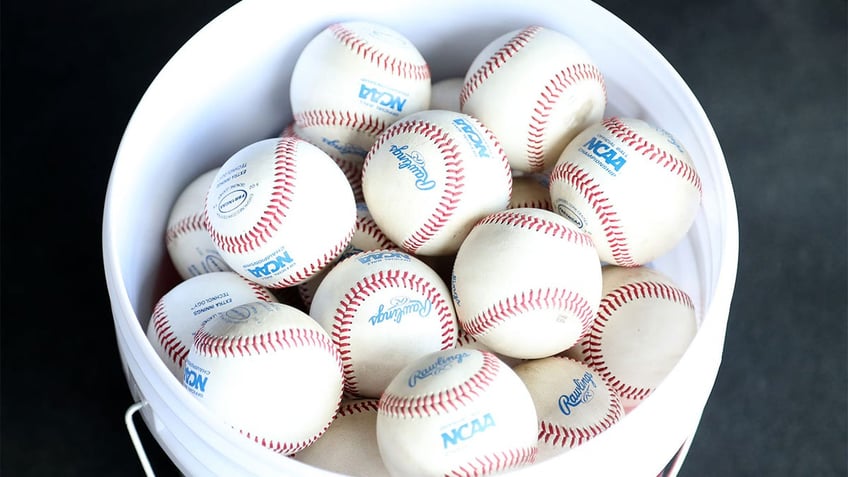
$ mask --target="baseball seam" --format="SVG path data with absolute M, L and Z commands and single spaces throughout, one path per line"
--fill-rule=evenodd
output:
M 437 164 L 445 169 L 445 182 L 437 205 L 430 215 L 422 221 L 422 225 L 399 244 L 406 252 L 415 253 L 428 242 L 446 225 L 461 201 L 464 188 L 464 166 L 457 146 L 448 133 L 438 126 L 429 122 L 416 120 L 398 122 L 388 128 L 384 133 L 380 135 L 364 161 L 363 168 L 363 179 L 373 157 L 373 151 L 381 149 L 386 142 L 400 134 L 416 134 L 432 142 L 441 155 Z
M 528 163 L 532 170 L 542 170 L 545 166 L 545 158 L 547 150 L 545 146 L 551 112 L 555 107 L 564 93 L 575 84 L 582 82 L 592 82 L 600 85 L 606 103 L 606 89 L 604 79 L 598 68 L 592 64 L 586 63 L 572 65 L 554 74 L 541 90 L 529 120 L 527 136 L 527 148 L 526 152 Z
M 464 83 L 460 93 L 460 108 L 461 110 L 471 96 L 485 80 L 530 42 L 542 28 L 534 25 L 521 30 L 499 49 L 490 56 Z
M 379 399 L 365 399 L 361 400 L 350 401 L 342 404 L 337 412 L 336 417 L 343 417 L 356 414 L 371 412 L 378 412 L 379 405 L 378 407 Z
M 205 216 L 203 212 L 198 213 L 189 215 L 182 218 L 168 228 L 166 232 L 166 246 L 171 246 L 174 241 L 187 234 L 198 231 L 209 233 L 205 222 Z
M 446 476 L 467 477 L 473 477 L 485 475 L 521 466 L 535 462 L 538 452 L 538 448 L 534 446 L 527 446 L 503 450 L 503 451 L 475 457 L 473 459 L 450 470 L 445 473 Z
M 181 367 L 183 366 L 185 358 L 188 353 L 187 346 L 177 337 L 175 332 L 171 326 L 170 320 L 165 309 L 164 301 L 160 300 L 154 307 L 152 316 L 154 331 L 157 340 L 169 358 Z
M 690 296 L 680 289 L 664 283 L 652 281 L 644 281 L 624 284 L 609 292 L 602 298 L 595 319 L 590 328 L 582 345 L 586 356 L 584 361 L 595 369 L 612 387 L 618 395 L 626 399 L 635 400 L 642 400 L 652 392 L 653 388 L 644 388 L 631 385 L 621 380 L 618 376 L 614 376 L 606 363 L 601 345 L 604 329 L 615 311 L 625 304 L 639 299 L 652 298 L 664 300 L 682 305 L 693 310 L 694 306 Z
M 693 166 L 669 153 L 655 144 L 649 141 L 630 128 L 618 117 L 612 117 L 603 121 L 603 125 L 608 131 L 625 144 L 632 148 L 650 161 L 656 164 L 681 178 L 692 185 L 698 192 L 700 198 L 702 195 L 702 184 L 699 175 Z
M 524 213 L 520 211 L 510 210 L 504 210 L 487 216 L 480 220 L 477 225 L 496 224 L 516 227 L 533 232 L 540 232 L 544 235 L 569 242 L 583 247 L 594 248 L 594 243 L 590 235 L 567 226 L 553 222 L 549 220 Z
M 353 360 L 350 340 L 357 313 L 367 299 L 380 290 L 392 288 L 420 294 L 431 302 L 440 322 L 441 332 L 441 350 L 453 348 L 457 332 L 451 306 L 431 283 L 425 278 L 408 271 L 398 270 L 381 270 L 355 283 L 342 298 L 334 314 L 331 335 L 334 344 L 339 351 L 343 366 L 343 370 L 345 391 L 353 395 L 360 395 L 359 382 Z
M 320 110 L 307 110 L 298 112 L 294 114 L 294 121 L 302 128 L 333 126 L 331 127 L 344 127 L 376 138 L 379 134 L 385 130 L 388 125 L 386 122 L 375 117 L 354 111 L 345 111 L 327 110 L 324 109 Z
M 615 202 L 607 197 L 600 185 L 594 182 L 588 173 L 572 162 L 566 162 L 557 165 L 551 173 L 551 183 L 562 181 L 577 190 L 581 196 L 585 198 L 595 213 L 614 261 L 617 265 L 630 267 L 639 265 L 632 257 L 624 229 L 620 224 L 621 220 L 614 207 Z
M 507 321 L 528 312 L 554 308 L 568 312 L 579 319 L 581 323 L 581 336 L 585 335 L 595 317 L 595 311 L 583 296 L 571 290 L 558 288 L 541 288 L 523 291 L 499 301 L 488 308 L 483 310 L 470 319 L 462 322 L 462 326 L 465 331 L 477 338 Z
M 393 75 L 404 79 L 423 80 L 430 79 L 429 66 L 425 63 L 414 63 L 406 61 L 389 54 L 370 44 L 355 32 L 341 24 L 337 23 L 328 27 L 337 40 L 350 50 L 368 62 L 377 66 Z
M 483 352 L 483 362 L 477 371 L 460 384 L 437 392 L 423 395 L 407 396 L 396 395 L 388 391 L 384 392 L 379 401 L 379 412 L 385 416 L 401 418 L 417 418 L 433 416 L 456 411 L 478 399 L 480 395 L 487 391 L 501 370 L 502 363 L 493 353 Z
M 519 208 L 537 208 L 552 211 L 552 204 L 550 200 L 542 199 L 529 199 L 527 200 L 514 202 L 511 206 L 512 209 Z
M 356 230 L 372 238 L 377 244 L 376 249 L 398 249 L 397 245 L 387 237 L 372 218 L 368 217 L 361 217 L 356 223 Z
M 269 331 L 260 334 L 245 336 L 219 336 L 209 334 L 207 329 L 201 327 L 195 334 L 193 347 L 196 352 L 204 356 L 225 358 L 263 355 L 288 349 L 301 348 L 317 348 L 328 352 L 335 358 L 340 369 L 342 368 L 341 359 L 339 352 L 329 337 L 323 332 L 311 329 L 293 328 Z

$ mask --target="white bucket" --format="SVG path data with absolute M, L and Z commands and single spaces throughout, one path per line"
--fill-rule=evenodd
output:
M 430 64 L 433 80 L 463 75 L 474 56 L 488 41 L 509 30 L 536 24 L 561 31 L 579 42 L 592 54 L 607 81 L 609 104 L 608 113 L 642 118 L 667 130 L 684 143 L 696 162 L 703 184 L 703 207 L 686 239 L 669 254 L 654 262 L 693 297 L 700 322 L 698 334 L 678 364 L 648 399 L 608 431 L 563 456 L 516 471 L 513 475 L 656 475 L 680 452 L 670 473 L 675 475 L 696 430 L 719 369 L 737 265 L 738 233 L 735 200 L 722 151 L 704 110 L 682 79 L 661 55 L 635 31 L 603 8 L 586 0 L 434 1 L 397 0 L 393 2 L 312 0 L 295 12 L 283 1 L 243 0 L 203 28 L 168 62 L 147 90 L 127 127 L 116 156 L 105 201 L 103 229 L 104 263 L 119 348 L 129 387 L 153 436 L 182 472 L 189 475 L 283 475 L 336 476 L 261 449 L 212 415 L 176 381 L 148 343 L 145 332 L 154 301 L 178 281 L 164 248 L 164 232 L 169 209 L 181 190 L 195 177 L 220 163 L 247 143 L 277 135 L 291 119 L 288 104 L 289 76 L 301 47 L 332 21 L 364 19 L 391 25 L 415 43 Z

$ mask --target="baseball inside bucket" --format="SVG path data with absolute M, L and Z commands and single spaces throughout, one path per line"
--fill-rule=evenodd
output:
M 605 78 L 608 98 L 606 116 L 616 115 L 643 119 L 669 131 L 686 146 L 702 178 L 702 206 L 687 236 L 672 250 L 651 263 L 689 293 L 696 310 L 699 331 L 678 363 L 649 397 L 613 427 L 564 455 L 516 470 L 508 475 L 547 475 L 564 471 L 602 475 L 658 475 L 676 454 L 685 456 L 718 372 L 737 265 L 738 236 L 735 200 L 721 148 L 701 105 L 674 68 L 643 37 L 612 14 L 590 1 L 452 2 L 350 2 L 318 1 L 296 15 L 282 2 L 246 0 L 234 6 L 203 28 L 173 56 L 148 88 L 128 124 L 116 156 L 105 201 L 103 235 L 105 269 L 120 358 L 131 391 L 153 436 L 181 471 L 189 475 L 336 475 L 262 449 L 212 414 L 181 386 L 152 348 L 145 333 L 154 302 L 179 281 L 164 248 L 165 225 L 172 203 L 191 180 L 219 165 L 245 145 L 278 135 L 290 123 L 289 86 L 292 67 L 305 44 L 331 22 L 358 19 L 386 24 L 407 36 L 428 60 L 433 80 L 464 75 L 473 58 L 491 39 L 511 30 L 535 24 L 555 29 L 573 38 L 591 54 Z M 678 458 L 670 473 L 675 473 L 683 458 Z

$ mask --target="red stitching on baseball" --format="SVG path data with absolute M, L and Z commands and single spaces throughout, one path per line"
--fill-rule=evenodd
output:
M 441 330 L 441 350 L 454 348 L 457 331 L 455 325 L 455 317 L 452 312 L 451 305 L 428 280 L 409 271 L 397 270 L 382 270 L 362 279 L 355 284 L 346 292 L 334 314 L 331 334 L 333 342 L 339 351 L 343 365 L 343 372 L 345 380 L 345 391 L 354 395 L 359 395 L 358 381 L 350 353 L 350 339 L 355 316 L 365 300 L 378 291 L 389 288 L 399 289 L 416 293 L 423 296 L 431 302 L 440 322 Z
M 180 341 L 172 327 L 168 316 L 165 310 L 164 301 L 160 299 L 155 305 L 152 316 L 154 332 L 159 343 L 170 359 L 181 367 L 183 366 L 185 358 L 189 351 L 186 345 Z
M 646 139 L 630 128 L 618 117 L 612 117 L 603 121 L 603 126 L 620 140 L 651 161 L 688 182 L 697 189 L 700 197 L 702 197 L 702 184 L 699 176 L 694 167 L 683 160 L 672 155 Z
M 341 405 L 336 415 L 338 417 L 344 417 L 350 415 L 366 412 L 378 412 L 379 405 L 378 407 L 379 399 L 362 399 L 360 400 L 355 400 L 346 402 Z
M 594 248 L 594 243 L 590 235 L 567 226 L 542 218 L 511 209 L 502 211 L 491 214 L 478 221 L 478 225 L 495 224 L 513 226 L 526 230 L 534 232 L 539 232 L 552 237 L 565 240 L 570 243 L 585 247 Z
M 527 290 L 501 300 L 479 313 L 463 324 L 463 329 L 468 333 L 476 337 L 483 335 L 507 320 L 528 312 L 553 308 L 569 312 L 578 318 L 581 323 L 581 336 L 587 333 L 595 316 L 595 311 L 584 297 L 571 290 L 556 288 L 540 289 Z
M 376 46 L 372 45 L 342 24 L 337 23 L 327 27 L 339 41 L 362 58 L 395 76 L 406 79 L 423 80 L 430 80 L 430 72 L 427 63 L 412 63 L 398 58 L 379 50 Z
M 510 449 L 487 455 L 475 457 L 471 460 L 452 469 L 445 474 L 446 476 L 467 477 L 476 477 L 490 474 L 504 470 L 529 464 L 535 462 L 538 451 L 538 447 L 533 446 Z
M 552 211 L 552 204 L 550 200 L 545 199 L 535 200 L 531 199 L 526 201 L 516 202 L 511 206 L 512 209 L 519 208 L 537 208 Z
M 363 175 L 369 166 L 374 151 L 380 149 L 385 143 L 399 134 L 416 134 L 431 141 L 439 150 L 441 158 L 437 163 L 445 168 L 445 183 L 441 190 L 439 201 L 432 213 L 417 230 L 413 231 L 400 245 L 406 251 L 414 253 L 444 227 L 457 207 L 463 195 L 464 183 L 464 166 L 457 146 L 446 131 L 434 124 L 426 121 L 413 120 L 398 122 L 389 127 L 384 133 L 380 135 L 364 160 L 363 169 Z
M 617 265 L 631 267 L 640 265 L 631 256 L 627 238 L 617 213 L 614 207 L 614 202 L 608 198 L 599 184 L 595 183 L 588 173 L 573 163 L 565 162 L 557 165 L 551 173 L 551 182 L 562 181 L 578 191 L 587 201 L 596 214 L 612 256 Z
M 625 399 L 640 400 L 648 396 L 653 390 L 652 388 L 641 388 L 628 385 L 612 374 L 606 364 L 601 346 L 602 335 L 607 323 L 614 312 L 626 303 L 645 298 L 657 298 L 676 303 L 694 310 L 694 305 L 688 294 L 679 288 L 661 282 L 647 281 L 624 284 L 609 292 L 602 298 L 594 321 L 587 336 L 583 349 L 587 358 L 586 363 L 592 366 L 603 378 L 607 380 L 618 395 Z
M 606 102 L 606 90 L 604 78 L 598 68 L 592 64 L 574 64 L 554 74 L 541 91 L 528 124 L 527 141 L 527 157 L 529 166 L 534 170 L 543 170 L 545 165 L 545 141 L 551 112 L 557 105 L 563 94 L 575 84 L 586 81 L 600 84 Z
M 206 356 L 215 357 L 238 357 L 262 355 L 287 349 L 308 347 L 321 349 L 326 351 L 334 357 L 340 369 L 342 368 L 341 357 L 338 350 L 330 338 L 323 332 L 311 329 L 295 328 L 268 331 L 260 334 L 247 336 L 219 336 L 210 334 L 206 328 L 201 327 L 195 334 L 194 343 L 194 348 L 196 352 Z
M 387 237 L 372 218 L 368 217 L 360 217 L 356 223 L 356 230 L 367 235 L 377 242 L 376 249 L 398 249 L 398 246 Z
M 306 110 L 294 114 L 294 119 L 297 124 L 303 128 L 331 126 L 348 128 L 357 132 L 369 135 L 375 138 L 386 129 L 388 125 L 386 122 L 372 116 L 353 111 L 315 110 Z
M 507 60 L 516 54 L 533 39 L 538 32 L 543 29 L 539 26 L 529 26 L 519 32 L 498 50 L 491 55 L 474 73 L 464 84 L 460 92 L 460 108 L 462 108 L 471 96 L 483 82 L 497 70 L 505 64 Z
M 479 395 L 486 391 L 501 370 L 501 366 L 505 366 L 493 353 L 483 352 L 483 362 L 480 368 L 471 376 L 459 385 L 434 393 L 415 396 L 402 396 L 394 394 L 388 391 L 384 392 L 379 401 L 379 411 L 385 415 L 392 417 L 409 418 L 437 415 L 457 410 L 475 401 Z
M 184 217 L 167 229 L 166 234 L 166 246 L 170 246 L 177 239 L 189 233 L 197 231 L 207 231 L 205 220 L 205 215 L 203 212 L 201 212 Z

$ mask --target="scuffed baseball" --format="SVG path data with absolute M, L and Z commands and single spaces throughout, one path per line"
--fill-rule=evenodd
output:
M 603 378 L 609 381 L 613 390 L 619 395 L 626 410 L 630 410 L 650 395 L 677 363 L 689 346 L 697 331 L 696 313 L 690 296 L 661 271 L 647 267 L 623 267 L 608 265 L 602 271 L 603 285 L 602 296 L 596 317 L 587 335 L 563 355 L 580 360 L 597 369 Z
M 364 397 L 379 397 L 399 370 L 409 363 L 431 352 L 453 348 L 456 344 L 458 325 L 449 290 L 445 283 L 432 269 L 410 254 L 397 250 L 372 250 L 351 256 L 337 263 L 325 276 L 316 290 L 310 310 L 310 316 L 331 335 L 334 343 L 341 350 L 344 367 L 345 391 L 350 395 Z
M 511 192 L 512 178 L 508 162 L 496 137 L 476 119 L 465 114 L 443 110 L 427 110 L 407 116 L 391 125 L 377 140 L 364 161 L 362 183 L 365 200 L 375 221 L 389 238 L 407 252 L 419 255 L 449 255 L 455 252 L 476 221 L 489 214 L 507 208 Z
M 560 455 L 586 442 L 610 428 L 624 416 L 624 410 L 618 395 L 612 391 L 605 379 L 594 369 L 578 361 L 565 357 L 554 356 L 535 360 L 526 361 L 512 368 L 528 389 L 533 399 L 539 421 L 538 462 Z
M 337 165 L 327 154 L 308 142 L 294 137 L 261 140 L 244 147 L 228 159 L 220 169 L 208 194 L 205 210 L 208 229 L 222 257 L 234 271 L 247 278 L 270 288 L 285 288 L 305 281 L 335 260 L 347 247 L 353 234 L 356 218 L 356 203 L 349 183 Z
M 277 303 L 254 302 L 229 309 L 206 322 L 197 332 L 185 364 L 183 386 L 201 403 L 252 442 L 278 454 L 292 455 L 307 447 L 321 436 L 331 423 L 341 401 L 343 376 L 340 354 L 327 333 L 305 313 L 288 305 Z
M 378 399 L 348 399 L 343 400 L 331 425 L 321 437 L 309 446 L 293 456 L 294 459 L 317 468 L 354 477 L 386 477 L 390 475 L 382 461 L 376 437 L 376 421 L 378 413 Z
M 157 354 L 176 378 L 182 382 L 184 361 L 189 352 L 195 333 L 205 322 L 218 313 L 239 305 L 256 301 L 277 302 L 277 298 L 271 294 L 269 290 L 230 271 L 208 273 L 191 277 L 175 285 L 157 300 L 146 329 L 146 335 Z
M 452 349 L 424 356 L 403 368 L 391 382 L 380 399 L 377 421 L 377 440 L 384 463 L 393 476 L 488 475 L 534 463 L 537 452 L 537 417 L 531 396 L 518 376 L 492 353 L 469 349 Z
M 551 174 L 550 191 L 555 210 L 592 236 L 604 262 L 621 266 L 635 266 L 644 265 L 665 254 L 680 242 L 693 224 L 700 206 L 702 191 L 701 180 L 690 156 L 679 142 L 669 133 L 641 119 L 611 117 L 587 127 L 563 151 Z
M 533 359 L 554 355 L 574 345 L 586 332 L 596 313 L 601 294 L 601 265 L 590 236 L 576 229 L 569 221 L 553 212 L 535 208 L 509 209 L 489 215 L 474 227 L 458 251 L 453 269 L 452 288 L 454 304 L 462 329 L 497 353 L 516 358 Z
M 488 126 L 501 141 L 512 168 L 523 171 L 538 172 L 552 167 L 569 141 L 584 128 L 602 118 L 606 107 L 606 87 L 602 73 L 584 47 L 565 34 L 548 28 L 533 25 L 525 28 L 511 31 L 492 40 L 475 58 L 467 71 L 460 97 L 461 111 L 475 117 Z
M 215 168 L 204 173 L 192 180 L 177 197 L 170 211 L 166 227 L 165 241 L 167 253 L 180 277 L 184 280 L 204 273 L 228 271 L 232 270 L 221 257 L 213 240 L 204 223 L 204 211 L 206 196 L 219 169 Z
M 429 66 L 415 45 L 399 32 L 385 25 L 367 21 L 347 21 L 330 24 L 309 41 L 301 51 L 292 70 L 290 89 L 290 103 L 295 123 L 299 126 L 298 133 L 334 156 L 360 164 L 378 135 L 391 123 L 409 114 L 429 108 L 431 85 Z

